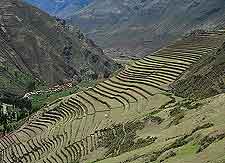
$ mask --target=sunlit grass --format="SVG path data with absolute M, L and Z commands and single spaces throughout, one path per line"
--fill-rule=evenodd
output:
M 93 87 L 96 83 L 96 81 L 83 81 L 78 84 L 72 87 L 73 88 L 68 88 L 64 90 L 57 92 L 46 93 L 39 95 L 33 95 L 32 98 L 32 108 L 33 112 L 36 111 L 42 107 L 62 97 L 65 97 L 78 92 L 88 87 Z
M 192 155 L 196 153 L 199 147 L 199 145 L 191 143 L 188 144 L 179 149 L 176 154 L 176 158 L 177 157 L 183 158 L 181 157 Z

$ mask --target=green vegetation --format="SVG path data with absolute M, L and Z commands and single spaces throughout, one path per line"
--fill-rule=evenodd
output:
M 69 88 L 65 90 L 58 92 L 45 93 L 40 95 L 32 95 L 32 100 L 31 98 L 32 103 L 32 107 L 33 111 L 37 111 L 38 110 L 42 107 L 58 99 L 59 98 L 67 96 L 77 92 L 80 89 L 76 86 L 72 87 L 74 88 Z
M 78 92 L 84 90 L 89 87 L 93 87 L 96 83 L 96 81 L 92 80 L 93 81 L 89 80 L 91 81 L 82 81 L 78 84 L 72 87 L 73 88 L 68 88 L 64 90 L 57 92 L 51 92 L 38 95 L 32 95 L 31 99 L 32 105 L 32 112 L 34 112 L 38 110 L 42 107 L 62 97 L 68 96 L 70 95 Z
M 7 95 L 7 97 L 0 99 L 1 102 L 12 105 L 12 109 L 8 109 L 8 113 L 7 115 L 3 114 L 1 110 L 2 106 L 1 105 L 0 112 L 0 132 L 5 133 L 11 132 L 12 131 L 16 129 L 23 124 L 24 119 L 30 115 L 31 114 L 37 111 L 42 107 L 53 102 L 62 97 L 68 96 L 74 93 L 78 92 L 87 88 L 88 87 L 93 87 L 96 83 L 96 81 L 83 81 L 77 85 L 58 92 L 51 92 L 38 95 L 33 95 L 31 101 L 28 99 L 23 99 L 19 97 L 12 95 Z M 25 76 L 21 75 L 19 80 L 21 81 L 23 80 L 27 80 L 28 87 L 29 91 L 31 91 L 35 89 L 36 85 L 35 82 L 34 82 Z M 36 86 L 41 88 L 45 88 L 44 84 L 40 84 Z
M 169 113 L 172 118 L 172 120 L 169 124 L 168 127 L 172 126 L 173 125 L 178 125 L 180 123 L 181 119 L 183 119 L 185 115 L 184 113 L 184 109 L 183 111 L 180 107 L 176 107 L 169 112 Z
M 140 138 L 136 140 L 135 141 L 137 129 L 138 130 L 144 129 L 146 118 L 145 121 L 140 121 L 140 120 L 132 122 L 129 122 L 125 124 L 119 124 L 115 126 L 114 126 L 110 129 L 104 130 L 104 136 L 99 138 L 101 139 L 99 141 L 100 147 L 108 148 L 107 149 L 107 153 L 106 151 L 105 157 L 113 157 L 123 153 L 137 149 L 143 147 L 147 146 L 153 143 L 154 143 L 157 138 L 158 137 L 153 137 L 149 136 L 146 138 Z
M 164 121 L 163 120 L 162 118 L 158 116 L 154 116 L 150 114 L 149 113 L 146 117 L 145 116 L 143 120 L 149 122 L 159 125 L 160 124 Z
M 42 89 L 47 87 L 45 86 L 47 86 L 45 82 L 39 80 L 35 80 L 31 74 L 26 73 L 18 71 L 13 65 L 1 65 L 0 68 L 2 72 L 0 72 L 6 75 L 1 75 L 0 78 L 1 87 L 0 88 L 6 91 L 17 93 L 19 92 L 21 94 L 25 92 L 29 92 L 34 90 L 37 89 Z
M 2 95 L 1 99 L 0 100 L 0 129 L 2 133 L 7 133 L 12 131 L 15 129 L 17 129 L 23 120 L 24 118 L 28 117 L 31 113 L 32 109 L 31 108 L 31 101 L 27 99 L 15 96 L 16 95 L 12 95 L 6 94 L 8 95 Z
M 194 39 L 177 41 L 172 47 L 163 49 L 153 54 L 126 66 L 121 72 L 100 84 L 95 81 L 90 81 L 82 82 L 78 85 L 60 92 L 55 92 L 32 96 L 33 110 L 37 109 L 54 101 L 61 97 L 76 93 L 66 98 L 62 98 L 58 105 L 52 105 L 47 109 L 43 109 L 38 113 L 33 115 L 25 125 L 21 128 L 20 132 L 14 132 L 22 144 L 21 148 L 36 147 L 27 154 L 25 150 L 18 154 L 18 159 L 30 159 L 34 162 L 86 162 L 100 161 L 101 162 L 120 162 L 127 163 L 131 161 L 139 163 L 146 162 L 159 162 L 175 160 L 181 155 L 193 155 L 197 156 L 211 151 L 208 147 L 215 142 L 224 140 L 224 132 L 217 132 L 218 129 L 224 130 L 224 95 L 203 101 L 186 100 L 175 96 L 171 93 L 173 88 L 171 84 L 185 72 L 194 63 L 198 61 L 204 53 L 208 53 L 209 42 L 214 41 L 218 47 L 218 37 L 225 38 L 219 35 L 211 40 L 208 38 Z M 6 149 L 4 154 L 9 161 L 14 159 L 7 147 L 17 149 L 17 145 L 11 137 L 5 137 L 11 141 L 5 141 L 7 145 L 0 143 L 0 148 Z M 224 155 L 224 144 L 221 149 Z M 198 45 L 193 47 L 193 42 Z M 86 89 L 89 87 L 95 87 L 91 89 Z M 192 146 L 187 146 L 190 144 L 195 144 Z M 199 163 L 199 159 L 194 161 Z M 216 157 L 220 158 L 219 153 Z M 202 161 L 206 162 L 207 158 Z M 201 47 L 202 51 L 198 49 Z M 218 104 L 219 106 L 213 107 Z
M 182 158 L 186 157 L 190 155 L 192 155 L 196 153 L 199 147 L 199 145 L 197 144 L 196 144 L 191 143 L 187 144 L 182 147 L 176 152 L 176 156 L 180 158 Z

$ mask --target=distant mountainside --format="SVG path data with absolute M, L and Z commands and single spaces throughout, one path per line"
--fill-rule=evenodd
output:
M 65 25 L 65 22 L 59 19 L 56 20 L 52 17 L 36 8 L 30 6 L 18 0 L 2 0 L 0 3 L 0 25 L 0 76 L 1 90 L 6 90 L 23 92 L 27 87 L 32 86 L 33 82 L 43 83 L 51 85 L 64 82 L 65 81 L 79 81 L 83 79 L 103 77 L 107 77 L 117 66 L 111 59 L 104 55 L 102 50 L 95 45 L 92 41 L 88 39 L 76 28 Z
M 215 0 L 211 1 L 207 0 L 128 0 L 95 0 L 87 6 L 76 12 L 70 17 L 68 19 L 72 18 L 72 23 L 80 25 L 82 31 L 88 34 L 88 36 L 95 40 L 97 44 L 106 49 L 108 53 L 114 53 L 118 55 L 118 51 L 122 51 L 122 54 L 141 56 L 145 54 L 153 51 L 191 31 L 199 28 L 206 29 L 212 29 L 225 22 L 225 0 Z
M 52 15 L 57 15 L 61 17 L 65 17 L 69 16 L 78 10 L 89 4 L 92 0 L 57 0 L 24 0 L 24 1 L 29 3 L 47 12 Z

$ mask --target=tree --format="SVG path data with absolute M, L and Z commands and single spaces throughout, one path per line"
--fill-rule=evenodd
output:
M 27 91 L 31 92 L 31 91 L 35 90 L 35 85 L 36 85 L 34 81 L 29 81 L 27 85 Z

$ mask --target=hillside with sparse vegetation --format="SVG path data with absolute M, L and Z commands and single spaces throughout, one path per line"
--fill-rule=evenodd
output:
M 46 105 L 36 113 L 30 116 L 28 120 L 18 129 L 0 139 L 0 148 L 3 153 L 1 159 L 7 162 L 16 161 L 36 163 L 48 162 L 53 163 L 62 162 L 66 163 L 81 162 L 141 162 L 164 162 L 179 163 L 184 162 L 203 163 L 207 162 L 218 163 L 224 160 L 224 153 L 223 142 L 225 141 L 223 105 L 224 107 L 224 94 L 216 95 L 212 94 L 206 98 L 199 100 L 192 98 L 186 98 L 173 93 L 177 90 L 173 85 L 177 82 L 182 81 L 183 76 L 191 72 L 197 66 L 199 70 L 205 67 L 200 64 L 206 61 L 207 56 L 215 55 L 215 61 L 221 55 L 225 40 L 225 35 L 224 31 L 207 31 L 203 32 L 197 32 L 175 42 L 156 52 L 151 54 L 140 60 L 129 62 L 124 69 L 117 73 L 112 77 L 106 80 L 98 82 L 96 85 L 55 101 Z
M 0 81 L 1 83 L 0 90 L 20 94 L 42 88 L 70 82 L 75 84 L 87 79 L 94 80 L 101 78 L 107 77 L 120 66 L 108 57 L 104 55 L 103 51 L 95 45 L 93 41 L 87 38 L 79 29 L 66 24 L 65 20 L 49 16 L 49 15 L 36 8 L 24 3 L 19 0 L 4 0 L 0 2 L 0 10 L 1 14 L 0 21 L 0 45 L 1 49 L 0 54 Z
M 206 30 L 199 29 L 185 35 L 154 52 L 147 53 L 145 57 L 139 59 L 135 57 L 121 57 L 113 60 L 104 55 L 102 51 L 90 40 L 85 37 L 82 33 L 73 31 L 74 27 L 69 27 L 63 19 L 52 17 L 35 8 L 26 5 L 19 0 L 10 1 L 4 0 L 4 3 L 0 2 L 0 11 L 12 11 L 17 13 L 3 15 L 3 18 L 9 18 L 8 25 L 0 26 L 0 58 L 2 69 L 0 77 L 0 82 L 4 87 L 0 93 L 0 163 L 135 163 L 225 163 L 225 111 L 225 79 L 225 29 Z M 27 90 L 23 96 L 14 94 L 12 87 L 18 91 L 20 87 Z M 29 20 L 36 25 L 29 28 L 19 22 L 27 21 L 29 27 Z M 12 30 L 14 26 L 10 26 L 15 19 L 19 21 L 16 29 Z M 61 50 L 61 43 L 65 41 L 72 40 Z M 30 14 L 23 15 L 23 10 Z M 67 66 L 75 66 L 69 70 Z M 38 51 L 44 54 L 39 56 Z M 51 50 L 46 51 L 50 46 Z

